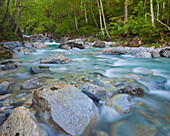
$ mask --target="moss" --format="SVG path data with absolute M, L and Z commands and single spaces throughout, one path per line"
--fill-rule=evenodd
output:
M 0 51 L 0 59 L 9 59 L 13 58 L 13 56 L 10 50 L 3 50 L 5 51 Z

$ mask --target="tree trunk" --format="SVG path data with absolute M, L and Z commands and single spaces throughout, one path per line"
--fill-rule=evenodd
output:
M 76 4 L 74 0 L 73 1 L 73 7 L 74 5 L 73 9 L 74 7 L 74 12 L 75 24 L 77 31 L 78 29 L 78 23 L 76 10 Z
M 151 17 L 152 25 L 153 29 L 155 26 L 154 22 L 154 18 L 153 5 L 153 0 L 150 0 L 150 7 Z
M 108 30 L 106 24 L 104 12 L 103 7 L 102 0 L 100 0 L 101 9 L 102 13 L 104 26 L 106 30 L 107 35 L 111 40 L 110 34 L 109 36 Z
M 103 36 L 105 35 L 103 29 L 102 19 L 100 6 L 99 3 L 99 2 L 100 1 L 96 0 L 98 6 L 99 12 L 100 22 L 100 26 Z
M 159 19 L 159 1 L 157 0 L 157 19 Z
M 10 0 L 8 0 L 7 3 L 7 7 L 6 12 L 3 19 L 1 23 L 2 25 L 4 23 L 8 15 L 9 10 L 9 6 Z
M 147 2 L 147 0 L 144 0 L 143 11 L 144 12 L 145 11 L 145 7 Z
M 81 15 L 83 12 L 82 13 L 83 5 L 82 0 L 81 1 Z
M 14 35 L 15 37 L 17 34 L 20 23 L 22 11 L 22 8 L 23 0 L 21 0 L 21 6 L 20 11 L 19 13 L 19 8 L 18 6 L 17 19 L 17 24 Z
M 127 0 L 125 0 L 124 5 L 124 21 L 126 22 L 128 18 L 128 13 Z
M 87 14 L 86 11 L 86 7 L 85 0 L 84 1 L 84 5 L 85 17 L 86 24 L 88 24 Z
M 170 0 L 168 0 L 168 8 L 167 13 L 168 11 L 167 16 L 167 25 L 169 25 L 170 15 Z
M 96 27 L 99 27 L 96 20 L 93 10 L 92 5 L 92 0 L 91 0 L 90 5 L 91 12 L 93 17 L 93 19 L 96 25 Z

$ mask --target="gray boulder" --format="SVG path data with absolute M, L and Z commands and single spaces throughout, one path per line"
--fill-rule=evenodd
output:
M 10 92 L 8 90 L 10 86 L 9 82 L 8 81 L 7 83 L 6 81 L 0 84 L 0 95 L 6 94 Z
M 105 42 L 99 41 L 100 42 L 95 42 L 93 45 L 93 47 L 100 48 L 104 48 L 105 46 Z
M 158 51 L 151 51 L 151 54 L 153 58 L 157 58 L 161 57 Z
M 106 100 L 109 96 L 107 93 L 107 91 L 103 88 L 98 86 L 91 83 L 86 83 L 83 85 L 78 87 L 81 91 L 92 99 L 97 101 L 101 100 L 102 101 Z
M 74 39 L 76 40 L 71 40 L 64 42 L 59 45 L 59 48 L 64 49 L 63 45 L 64 46 L 66 45 L 69 46 L 69 48 L 75 48 L 84 49 L 85 47 L 85 45 L 83 41 L 81 40 L 83 39 Z
M 60 54 L 61 55 L 56 55 L 43 58 L 40 59 L 40 63 L 45 64 L 65 64 L 71 61 L 71 59 L 67 58 Z
M 130 102 L 130 96 L 126 94 L 118 94 L 120 95 L 116 95 L 112 97 L 112 98 L 107 101 L 106 105 L 113 108 L 119 113 L 123 114 L 127 114 L 131 111 L 132 107 L 131 103 Z
M 94 121 L 96 118 L 98 113 L 98 109 L 97 108 L 91 99 L 84 94 L 78 89 L 73 86 L 65 84 L 56 84 L 54 85 L 40 88 L 34 91 L 33 97 L 33 101 L 34 105 L 48 112 L 49 112 L 50 116 L 54 125 L 52 126 L 59 132 L 63 134 L 70 135 L 81 135 L 88 131 L 86 131 Z
M 37 74 L 45 72 L 49 72 L 50 71 L 48 66 L 34 66 L 30 68 L 30 73 L 35 74 Z
M 41 132 L 38 126 L 31 116 L 30 111 L 27 109 L 23 107 L 19 107 L 15 109 L 14 109 L 9 117 L 3 124 L 0 128 L 0 135 L 3 136 L 42 136 Z
M 63 45 L 59 48 L 63 49 L 68 50 L 72 48 L 68 45 L 66 44 L 64 45 Z
M 165 57 L 170 58 L 170 48 L 165 48 L 167 49 L 162 49 L 160 52 L 161 57 Z
M 38 80 L 34 78 L 35 79 L 31 79 L 26 81 L 21 85 L 21 89 L 29 90 L 30 89 L 34 89 L 38 88 L 42 86 L 42 82 L 41 82 Z
M 108 48 L 104 49 L 103 50 L 99 52 L 99 54 L 110 55 L 122 55 L 126 53 L 127 52 L 119 50 Z
M 136 53 L 135 56 L 135 57 L 146 58 L 152 58 L 152 56 L 150 52 L 146 51 L 140 51 Z

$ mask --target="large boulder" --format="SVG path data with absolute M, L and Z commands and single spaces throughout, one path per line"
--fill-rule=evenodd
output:
M 61 55 L 56 55 L 43 58 L 40 59 L 40 63 L 45 64 L 65 64 L 71 61 L 71 59 L 67 58 L 60 54 Z
M 6 62 L 1 62 L 0 65 L 0 70 L 8 70 L 18 68 L 18 63 L 13 61 L 4 61 Z
M 62 46 L 68 45 L 66 46 L 68 47 L 69 45 L 69 48 L 75 48 L 84 49 L 85 47 L 85 45 L 83 41 L 81 40 L 83 39 L 74 39 L 76 40 L 71 40 L 64 42 L 59 45 L 59 48 L 64 49 L 66 48 Z M 67 47 L 66 49 L 68 49 Z
M 144 90 L 142 88 L 130 85 L 122 85 L 120 88 L 119 86 L 118 93 L 124 93 L 134 96 L 143 96 L 144 94 Z
M 95 119 L 96 119 L 98 113 L 98 109 L 97 108 L 91 99 L 84 94 L 78 89 L 71 85 L 63 84 L 56 84 L 54 85 L 40 88 L 36 90 L 35 91 L 33 95 L 33 102 L 35 106 L 40 108 L 48 112 L 49 112 L 51 118 L 48 120 L 52 120 L 53 124 L 54 124 L 53 127 L 59 132 L 63 134 L 72 135 L 79 135 L 83 134 L 87 131 L 90 126 L 90 124 L 93 124 Z
M 97 85 L 95 85 L 91 83 L 88 82 L 83 85 L 78 87 L 81 91 L 92 99 L 94 100 L 95 99 L 97 101 L 101 100 L 102 101 L 106 100 L 107 99 L 109 95 L 108 95 L 106 90 L 104 88 L 100 87 Z
M 50 71 L 48 66 L 34 66 L 30 68 L 30 73 L 35 74 L 37 74 L 45 72 L 49 72 Z
M 136 53 L 135 56 L 135 57 L 146 58 L 152 58 L 152 54 L 150 52 L 146 51 L 140 51 Z
M 29 80 L 28 80 L 24 82 L 21 86 L 21 89 L 29 90 L 30 89 L 34 89 L 38 88 L 42 86 L 42 82 L 41 82 L 38 80 L 34 78 Z
M 99 52 L 99 54 L 110 55 L 122 55 L 126 53 L 127 52 L 119 50 L 108 48 L 104 49 L 103 50 Z
M 100 48 L 104 48 L 105 46 L 105 42 L 101 41 L 97 42 L 97 40 L 93 45 L 93 47 Z
M 131 103 L 130 102 L 130 96 L 126 94 L 118 94 L 120 95 L 116 95 L 112 97 L 112 98 L 107 101 L 106 105 L 113 108 L 119 113 L 123 114 L 127 114 L 131 111 L 132 107 Z
M 158 51 L 154 51 L 154 50 L 150 52 L 153 58 L 157 58 L 161 57 Z
M 0 95 L 7 94 L 9 91 L 8 90 L 10 86 L 9 82 L 6 82 L 6 81 L 0 84 Z
M 167 48 L 163 49 L 160 51 L 160 55 L 163 57 L 165 57 L 170 58 L 170 48 Z
M 13 58 L 13 54 L 12 53 L 10 50 L 2 50 L 4 51 L 0 51 L 0 60 L 3 59 L 9 59 Z
M 38 126 L 34 120 L 31 116 L 30 111 L 27 109 L 23 107 L 19 107 L 15 109 L 14 109 L 9 117 L 3 124 L 0 128 L 0 135 L 3 136 L 42 136 L 41 132 Z

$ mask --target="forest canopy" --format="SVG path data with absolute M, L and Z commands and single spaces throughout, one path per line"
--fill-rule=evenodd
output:
M 27 34 L 40 33 L 50 33 L 57 36 L 86 36 L 93 36 L 98 37 L 102 39 L 106 39 L 110 40 L 127 38 L 134 37 L 138 37 L 142 39 L 144 43 L 153 42 L 158 39 L 167 41 L 170 28 L 169 24 L 170 12 L 170 0 L 0 0 L 0 12 L 1 10 L 0 19 L 0 39 L 12 40 L 16 39 L 21 36 L 21 30 Z

